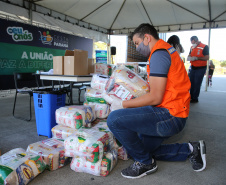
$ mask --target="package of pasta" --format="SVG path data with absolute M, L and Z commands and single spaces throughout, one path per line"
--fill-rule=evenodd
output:
M 109 76 L 97 74 L 94 74 L 91 81 L 91 86 L 92 88 L 100 91 L 100 92 L 104 91 L 105 87 L 106 84 L 109 79 Z
M 52 138 L 63 139 L 67 138 L 68 137 L 72 134 L 78 130 L 67 126 L 61 125 L 57 125 L 55 126 L 51 129 L 52 133 Z
M 92 102 L 86 102 L 88 101 L 84 102 L 84 105 L 92 105 L 94 106 L 95 114 L 97 118 L 107 118 L 110 112 L 110 106 L 109 104 L 105 104 Z
M 94 66 L 94 72 L 98 74 L 106 75 L 111 76 L 112 73 L 115 67 L 115 65 L 100 63 L 95 63 Z
M 129 158 L 128 152 L 127 151 L 117 139 L 115 139 L 113 140 L 114 144 L 114 148 L 117 149 L 118 153 L 118 159 L 124 160 L 128 160 Z
M 124 67 L 124 66 L 128 68 L 132 71 L 138 74 L 139 72 L 138 62 L 128 62 L 124 63 L 117 63 L 117 67 Z
M 56 138 L 51 138 L 49 139 L 48 139 L 31 144 L 28 146 L 27 151 L 32 153 L 41 155 L 45 162 L 47 166 L 46 167 L 49 171 L 55 170 L 62 167 L 66 165 L 70 162 L 71 159 L 67 157 L 65 157 L 64 144 L 65 143 L 61 140 L 55 139 Z
M 149 90 L 151 89 L 149 88 L 149 84 L 145 81 L 137 74 L 126 67 L 117 67 L 114 71 L 107 83 L 105 87 L 106 92 L 108 93 L 114 89 L 116 87 L 123 87 L 131 93 L 134 97 L 138 97 L 143 95 L 150 91 Z M 120 93 L 123 92 L 122 90 Z
M 86 160 L 94 163 L 98 162 L 103 156 L 103 152 L 108 152 L 111 146 L 109 145 L 111 144 L 113 139 L 113 135 L 111 132 L 107 132 L 91 128 L 81 128 L 76 132 L 67 138 L 66 138 L 64 142 L 65 150 L 65 155 L 69 157 L 77 157 L 77 156 L 86 158 Z
M 56 116 L 56 123 L 62 125 L 77 129 L 78 129 L 83 126 L 86 127 L 91 127 L 91 122 L 95 120 L 96 118 L 95 111 L 95 107 L 93 106 L 87 106 L 80 105 L 76 106 L 70 106 L 62 107 L 56 110 L 55 114 Z
M 111 151 L 105 153 L 101 162 L 100 174 L 101 176 L 105 176 L 109 175 L 109 174 L 116 165 L 118 160 L 118 154 L 117 149 L 114 149 L 110 150 Z
M 14 185 L 18 185 L 27 184 L 38 175 L 44 171 L 46 167 L 46 165 L 44 161 L 40 155 L 33 154 L 25 151 L 24 149 L 20 148 L 16 148 L 4 154 L 0 157 L 0 184 Z

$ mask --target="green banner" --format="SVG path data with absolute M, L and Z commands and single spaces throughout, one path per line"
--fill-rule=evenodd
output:
M 64 56 L 65 50 L 54 49 L 38 47 L 22 45 L 18 45 L 5 43 L 0 42 L 0 75 L 11 75 L 15 72 L 34 72 L 38 70 L 48 71 L 53 68 L 53 56 Z

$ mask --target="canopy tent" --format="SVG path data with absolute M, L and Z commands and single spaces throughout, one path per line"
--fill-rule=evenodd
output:
M 226 28 L 226 0 L 147 0 L 69 0 L 0 0 L 6 3 L 0 5 L 0 10 L 14 13 L 22 14 L 26 17 L 36 21 L 41 21 L 50 24 L 55 24 L 58 19 L 90 30 L 94 30 L 98 32 L 110 34 L 126 34 L 133 31 L 140 23 L 149 23 L 156 27 L 159 32 L 165 32 L 183 30 L 189 30 L 211 28 Z M 9 3 L 20 7 L 27 10 L 26 13 L 21 10 L 7 8 L 6 4 L 10 4 Z M 35 14 L 35 12 L 46 16 L 41 18 L 40 15 Z M 51 17 L 55 19 L 56 21 L 52 21 Z
M 210 33 L 212 28 L 226 28 L 226 0 L 143 0 L 65 0 L 1 0 L 0 5 L 0 11 L 2 11 L 22 16 L 37 24 L 42 23 L 50 25 L 67 31 L 80 36 L 91 38 L 97 41 L 109 42 L 108 34 L 127 34 L 133 31 L 140 23 L 149 23 L 155 27 L 160 32 L 165 32 L 185 30 L 209 29 L 209 47 L 210 45 Z

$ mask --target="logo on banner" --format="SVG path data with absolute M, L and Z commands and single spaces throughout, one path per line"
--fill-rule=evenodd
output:
M 22 41 L 31 41 L 33 40 L 33 36 L 32 33 L 31 33 L 27 30 L 23 30 L 23 28 L 21 27 L 8 27 L 7 29 L 7 33 L 12 36 L 12 39 L 17 42 Z
M 43 32 L 39 31 L 40 35 L 40 39 L 43 44 L 46 44 L 51 45 L 53 40 L 53 36 L 52 38 L 49 32 L 50 31 Z
M 62 36 L 56 35 L 54 35 L 54 46 L 63 47 L 68 48 L 68 38 Z

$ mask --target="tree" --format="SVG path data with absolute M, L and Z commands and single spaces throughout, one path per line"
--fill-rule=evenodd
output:
M 221 67 L 226 67 L 226 61 L 222 61 L 220 64 Z

